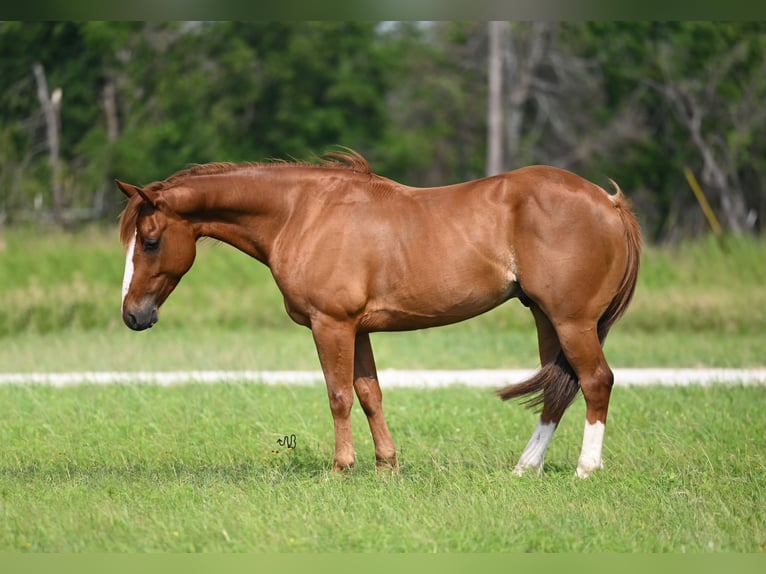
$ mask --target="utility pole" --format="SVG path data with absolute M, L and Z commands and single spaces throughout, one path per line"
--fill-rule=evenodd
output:
M 490 21 L 488 25 L 489 45 L 488 70 L 489 94 L 487 124 L 487 148 L 486 175 L 490 176 L 500 173 L 504 170 L 503 161 L 503 133 L 504 129 L 503 112 L 503 59 L 508 22 L 498 21 Z

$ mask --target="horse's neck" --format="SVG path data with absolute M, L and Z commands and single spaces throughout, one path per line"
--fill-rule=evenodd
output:
M 227 176 L 204 176 L 188 182 L 185 187 L 198 197 L 189 199 L 189 204 L 193 206 L 188 215 L 194 226 L 198 237 L 210 237 L 225 242 L 267 264 L 272 244 L 289 212 L 289 194 L 277 186 L 273 177 L 261 175 L 256 171 L 247 171 Z

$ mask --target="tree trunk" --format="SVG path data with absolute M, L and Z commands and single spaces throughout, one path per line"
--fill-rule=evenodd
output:
M 518 166 L 521 137 L 525 105 L 529 98 L 536 69 L 547 54 L 550 32 L 550 24 L 546 22 L 535 22 L 532 27 L 528 51 L 523 59 L 515 53 L 512 43 L 508 42 L 508 54 L 507 61 L 508 71 L 507 75 L 509 87 L 508 94 L 507 151 L 509 164 Z
M 50 96 L 44 69 L 40 62 L 33 65 L 33 71 L 36 79 L 38 96 L 45 117 L 48 149 L 51 169 L 51 189 L 53 213 L 56 221 L 61 222 L 63 201 L 62 194 L 60 152 L 60 111 L 62 91 L 59 87 Z
M 119 122 L 117 108 L 117 90 L 115 80 L 110 77 L 103 89 L 102 96 L 102 104 L 105 117 L 107 141 L 103 165 L 104 181 L 94 198 L 93 205 L 94 213 L 98 216 L 103 216 L 115 202 L 110 200 L 111 196 L 118 197 L 114 192 L 114 184 L 111 176 L 114 145 L 119 136 Z

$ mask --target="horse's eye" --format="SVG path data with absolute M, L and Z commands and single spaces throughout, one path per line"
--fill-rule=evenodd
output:
M 159 248 L 160 240 L 157 238 L 146 238 L 143 242 L 143 249 L 147 252 L 151 252 L 155 251 Z

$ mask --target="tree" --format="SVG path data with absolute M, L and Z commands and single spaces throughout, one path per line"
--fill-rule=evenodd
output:
M 487 33 L 486 24 L 473 22 L 430 22 L 426 23 L 400 23 L 387 31 L 385 37 L 389 46 L 392 80 L 386 96 L 387 128 L 377 150 L 373 150 L 376 168 L 386 175 L 414 185 L 442 185 L 484 176 L 486 167 Z
M 681 50 L 664 42 L 659 45 L 658 65 L 660 78 L 647 80 L 674 109 L 680 125 L 686 132 L 699 157 L 694 163 L 701 164 L 702 183 L 717 197 L 728 228 L 735 233 L 742 233 L 749 230 L 755 222 L 750 216 L 740 178 L 741 161 L 747 158 L 747 148 L 758 129 L 763 129 L 765 117 L 761 98 L 764 94 L 763 72 L 766 68 L 766 61 L 761 57 L 756 60 L 756 75 L 746 69 L 755 49 L 761 54 L 763 46 L 753 44 L 753 38 L 739 38 L 718 27 L 700 31 L 721 44 L 717 50 L 701 59 L 702 73 L 697 75 L 686 75 L 677 67 L 691 64 L 690 45 L 684 45 Z
M 715 209 L 721 212 L 730 230 L 736 233 L 753 229 L 758 210 L 762 210 L 763 184 L 766 165 L 762 156 L 765 123 L 761 103 L 764 95 L 764 70 L 766 66 L 763 23 L 661 22 L 632 22 L 628 23 L 591 23 L 579 28 L 570 28 L 583 53 L 595 59 L 604 74 L 608 108 L 613 109 L 622 102 L 632 98 L 642 111 L 648 136 L 632 146 L 630 155 L 623 159 L 629 187 L 646 189 L 640 211 L 649 214 L 649 236 L 672 237 L 692 228 L 704 229 L 705 222 L 683 178 L 683 168 L 688 166 L 698 173 Z
M 612 176 L 634 201 L 647 238 L 665 240 L 705 231 L 706 223 L 683 176 L 685 166 L 696 172 L 712 205 L 731 232 L 756 232 L 766 211 L 766 110 L 766 24 L 759 22 L 636 22 L 565 23 L 397 22 L 0 22 L 0 191 L 0 219 L 46 218 L 57 205 L 67 220 L 115 216 L 122 206 L 111 181 L 116 177 L 147 184 L 191 163 L 214 161 L 257 161 L 271 157 L 308 159 L 338 143 L 365 153 L 378 173 L 415 185 L 443 185 L 533 163 L 547 163 L 574 170 L 604 186 Z M 51 140 L 37 88 L 34 67 L 39 61 L 50 89 L 61 88 L 66 98 L 60 112 L 58 169 L 50 163 Z

